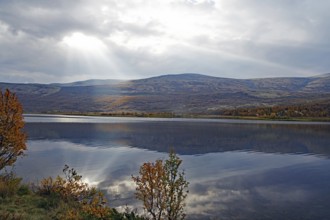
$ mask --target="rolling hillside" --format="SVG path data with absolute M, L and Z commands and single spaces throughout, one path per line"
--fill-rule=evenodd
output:
M 172 112 L 178 114 L 188 113 L 209 114 L 225 109 L 282 105 L 325 103 L 330 103 L 330 74 L 326 74 L 313 77 L 246 79 L 240 79 L 220 78 L 197 74 L 179 74 L 177 75 L 167 75 L 138 80 L 127 81 L 107 80 L 92 80 L 63 84 L 20 84 L 0 83 L 0 88 L 3 90 L 7 88 L 16 93 L 20 99 L 26 112 L 32 113 L 51 112 L 156 112 Z

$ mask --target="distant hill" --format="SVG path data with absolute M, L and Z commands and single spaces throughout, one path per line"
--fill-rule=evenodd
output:
M 17 94 L 23 104 L 25 111 L 30 113 L 57 112 L 169 112 L 180 114 L 190 113 L 203 114 L 212 114 L 221 110 L 227 109 L 284 105 L 323 103 L 330 103 L 330 73 L 312 77 L 263 78 L 259 79 L 237 79 L 213 77 L 199 74 L 179 74 L 177 75 L 166 75 L 144 79 L 127 81 L 109 80 L 92 80 L 62 84 L 22 84 L 0 83 L 1 90 L 8 88 Z
M 65 83 L 61 84 L 57 83 L 52 84 L 52 85 L 56 85 L 62 87 L 79 86 L 93 86 L 110 85 L 114 85 L 119 83 L 123 81 L 124 80 L 114 80 L 108 79 L 110 80 L 91 79 L 91 80 L 80 81 L 69 83 Z

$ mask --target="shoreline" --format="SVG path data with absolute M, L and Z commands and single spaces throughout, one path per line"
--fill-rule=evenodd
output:
M 214 115 L 190 114 L 184 114 L 162 113 L 140 113 L 136 112 L 132 113 L 125 113 L 121 114 L 113 113 L 91 112 L 39 112 L 35 113 L 24 113 L 24 115 L 49 115 L 80 116 L 110 117 L 127 118 L 164 118 L 173 119 L 177 118 L 182 119 L 217 119 L 240 120 L 249 120 L 266 121 L 301 122 L 330 122 L 330 117 L 319 118 L 321 117 L 290 117 L 292 118 L 286 117 L 281 118 L 279 117 L 268 117 L 246 116 L 236 116 Z

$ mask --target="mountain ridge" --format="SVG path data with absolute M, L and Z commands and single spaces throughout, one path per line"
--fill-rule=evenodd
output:
M 204 114 L 210 114 L 225 109 L 245 108 L 295 104 L 321 103 L 330 102 L 330 81 L 330 73 L 311 77 L 284 77 L 249 79 L 237 79 L 216 77 L 193 73 L 171 74 L 148 78 L 135 80 L 97 80 L 97 79 L 67 83 L 40 84 L 0 83 L 1 90 L 7 88 L 16 93 L 21 101 L 26 112 L 34 113 L 51 112 L 153 112 L 171 112 L 177 114 L 193 113 Z

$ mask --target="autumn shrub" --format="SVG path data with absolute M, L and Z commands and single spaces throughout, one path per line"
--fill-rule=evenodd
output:
M 184 209 L 185 205 L 185 201 L 188 191 L 187 189 L 189 184 L 184 177 L 184 172 L 179 170 L 182 161 L 174 152 L 170 152 L 169 157 L 165 162 L 162 160 L 157 160 L 153 163 L 149 162 L 143 164 L 140 168 L 139 172 L 140 176 L 132 177 L 137 186 L 136 189 L 136 198 L 142 201 L 145 209 L 150 215 L 155 220 L 167 219 L 172 220 L 184 219 L 185 217 Z
M 19 156 L 23 155 L 24 151 L 26 148 L 26 136 L 23 130 L 24 125 L 23 116 L 23 110 L 21 105 L 16 95 L 12 93 L 7 89 L 3 94 L 0 89 L 0 171 L 7 166 L 10 166 L 14 164 Z
M 82 176 L 78 175 L 76 171 L 72 167 L 71 169 L 66 164 L 63 170 L 65 178 L 58 176 L 54 179 L 50 177 L 41 180 L 38 192 L 41 195 L 51 196 L 56 198 L 58 197 L 65 202 L 72 208 L 68 209 L 66 218 L 70 219 L 72 216 L 72 219 L 78 218 L 87 219 L 104 219 L 111 214 L 111 210 L 107 203 L 103 193 L 97 190 L 93 187 L 89 187 L 88 184 L 82 181 Z
M 5 173 L 0 175 L 0 197 L 4 198 L 10 196 L 14 196 L 12 195 L 16 194 L 20 187 L 21 181 L 22 179 L 17 177 L 11 172 L 9 173 Z

